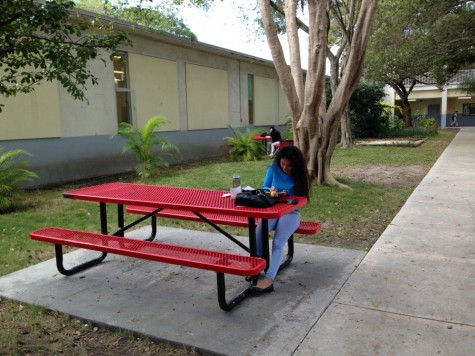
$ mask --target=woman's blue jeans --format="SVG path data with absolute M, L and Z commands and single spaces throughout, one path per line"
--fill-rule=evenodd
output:
M 300 211 L 296 210 L 277 219 L 272 219 L 268 220 L 268 229 L 270 233 L 273 229 L 275 231 L 272 243 L 272 252 L 269 267 L 265 275 L 273 280 L 274 280 L 284 257 L 284 250 L 288 240 L 297 229 L 300 223 Z M 256 239 L 257 255 L 261 257 L 265 254 L 263 253 L 262 232 L 262 222 L 260 221 L 256 229 Z

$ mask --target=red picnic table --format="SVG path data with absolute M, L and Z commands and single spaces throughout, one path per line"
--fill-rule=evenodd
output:
M 69 276 L 101 263 L 109 253 L 147 260 L 201 269 L 215 272 L 217 277 L 218 302 L 222 310 L 229 311 L 252 293 L 258 274 L 267 269 L 269 258 L 268 227 L 268 219 L 277 218 L 303 206 L 308 202 L 306 198 L 292 197 L 292 204 L 278 204 L 268 208 L 253 208 L 237 206 L 227 193 L 222 191 L 126 183 L 108 183 L 99 185 L 71 190 L 63 194 L 65 198 L 98 202 L 100 207 L 101 233 L 76 230 L 59 227 L 50 227 L 30 232 L 30 238 L 36 240 L 55 244 L 56 267 L 61 274 Z M 147 241 L 124 237 L 124 232 L 144 220 L 155 215 L 163 209 L 174 209 L 192 213 L 215 228 L 250 254 L 250 256 L 226 252 L 151 241 L 154 235 Z M 202 214 L 216 214 L 238 217 L 248 217 L 249 235 L 249 248 L 208 219 Z M 72 267 L 66 267 L 63 262 L 64 254 L 62 249 L 64 245 L 101 252 L 100 257 L 95 257 Z M 225 276 L 227 274 L 246 277 L 246 281 L 251 283 L 228 302 L 226 291 Z M 151 212 L 124 227 L 124 204 L 151 208 Z M 112 234 L 107 232 L 107 204 L 115 204 L 118 208 L 118 224 L 119 230 Z M 263 240 L 265 259 L 256 256 L 256 219 L 262 219 L 264 239 Z
M 251 138 L 254 140 L 259 141 L 257 140 L 262 140 L 264 143 L 264 148 L 266 155 L 267 153 L 267 142 L 268 140 L 272 140 L 272 137 L 270 136 L 265 136 L 255 135 Z M 286 139 L 284 140 L 280 140 L 280 141 L 276 146 L 277 149 L 290 145 L 293 145 L 293 140 L 291 139 Z
M 107 221 L 106 204 L 110 203 L 118 205 L 118 224 L 119 230 L 112 235 L 123 236 L 125 231 L 164 209 L 174 209 L 192 212 L 253 256 L 256 256 L 256 219 L 262 219 L 263 246 L 266 261 L 269 262 L 269 244 L 268 219 L 278 218 L 306 205 L 308 200 L 303 197 L 288 197 L 287 199 L 296 200 L 296 204 L 277 204 L 268 208 L 257 208 L 236 206 L 234 200 L 230 198 L 227 191 L 223 191 L 165 186 L 159 186 L 140 184 L 115 182 L 71 190 L 63 194 L 64 198 L 100 202 L 101 232 L 107 234 Z M 204 216 L 203 213 L 219 214 L 233 216 L 242 216 L 248 218 L 249 241 L 249 247 L 246 246 Z M 124 227 L 124 205 L 133 205 L 153 207 L 155 210 Z
M 272 140 L 272 137 L 269 135 L 263 136 L 259 135 L 255 135 L 251 138 L 254 140 L 259 141 L 263 141 L 264 147 L 264 151 L 267 155 L 267 142 L 268 140 Z

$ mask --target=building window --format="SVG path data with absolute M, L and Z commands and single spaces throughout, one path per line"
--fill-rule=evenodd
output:
M 475 116 L 475 103 L 466 103 L 468 104 L 463 104 L 463 115 L 466 116 Z
M 114 76 L 116 96 L 116 100 L 118 120 L 118 124 L 123 122 L 128 123 L 132 123 L 131 116 L 131 91 L 128 86 L 127 53 L 121 53 L 114 56 L 113 60 L 114 64 Z
M 248 107 L 249 125 L 253 125 L 254 123 L 254 76 L 250 74 L 248 74 Z

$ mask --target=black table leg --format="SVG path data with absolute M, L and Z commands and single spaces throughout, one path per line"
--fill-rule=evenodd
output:
M 107 227 L 107 216 L 106 203 L 101 202 L 100 205 L 100 215 L 101 229 L 101 233 L 106 235 L 108 234 Z
M 249 217 L 248 219 L 249 243 L 250 255 L 253 257 L 257 256 L 256 236 L 256 227 L 255 218 Z
M 124 236 L 124 208 L 123 204 L 118 204 L 117 207 L 118 214 L 117 221 L 118 221 L 119 233 L 117 236 Z
M 262 236 L 263 252 L 264 256 L 263 257 L 266 261 L 266 267 L 265 272 L 269 267 L 270 256 L 269 245 L 269 236 L 268 225 L 268 221 L 267 219 L 263 219 L 261 220 L 262 224 Z

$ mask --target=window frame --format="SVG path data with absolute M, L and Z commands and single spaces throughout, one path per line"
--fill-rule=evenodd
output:
M 475 103 L 464 103 L 462 112 L 463 116 L 475 116 Z
M 118 52 L 113 58 L 113 66 L 114 76 L 115 92 L 117 116 L 117 124 L 119 125 L 123 122 L 130 124 L 133 124 L 132 105 L 132 91 L 129 86 L 130 81 L 129 77 L 128 58 L 127 52 Z M 119 85 L 120 82 L 124 82 L 123 86 Z M 120 104 L 125 102 L 125 106 Z M 121 64 L 120 68 L 117 64 Z M 117 76 L 121 75 L 121 77 Z
M 252 74 L 248 74 L 248 93 L 247 97 L 248 105 L 248 124 L 253 126 L 254 122 L 255 110 L 254 106 L 255 98 L 254 94 L 255 92 L 254 79 L 254 75 Z

